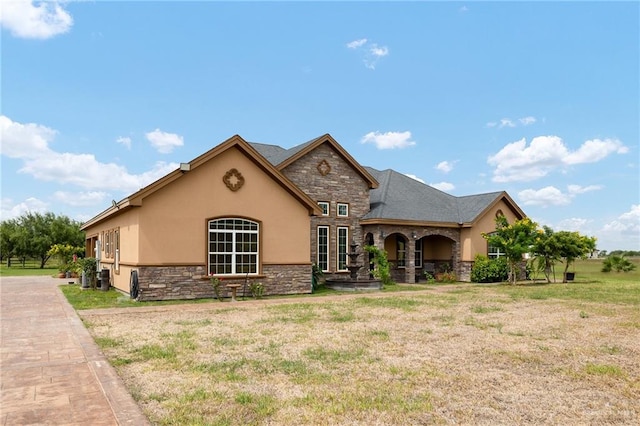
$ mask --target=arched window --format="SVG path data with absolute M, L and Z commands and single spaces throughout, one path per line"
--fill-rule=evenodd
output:
M 259 223 L 248 220 L 237 218 L 225 218 L 208 221 L 208 274 L 222 275 L 247 274 L 257 274 L 259 258 Z

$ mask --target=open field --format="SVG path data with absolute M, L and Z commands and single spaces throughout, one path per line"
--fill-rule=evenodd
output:
M 638 424 L 640 409 L 640 273 L 604 275 L 577 265 L 576 283 L 520 286 L 459 284 L 447 286 L 420 286 L 421 291 L 361 294 L 300 298 L 80 311 L 82 319 L 153 424 L 209 424 L 213 425 L 288 424 Z

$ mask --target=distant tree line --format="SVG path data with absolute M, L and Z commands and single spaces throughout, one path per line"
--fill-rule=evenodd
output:
M 602 258 L 610 256 L 627 257 L 640 257 L 640 251 L 630 250 L 614 250 L 610 252 L 607 252 L 607 250 L 600 250 L 597 256 Z
M 58 216 L 50 212 L 46 213 L 28 212 L 17 218 L 7 220 L 0 222 L 0 262 L 6 262 L 10 266 L 11 258 L 20 258 L 24 263 L 24 259 L 38 259 L 40 268 L 44 268 L 47 262 L 55 252 L 51 250 L 54 245 L 60 245 L 71 246 L 76 254 L 80 255 L 84 254 L 85 235 L 80 229 L 81 223 L 63 215 Z

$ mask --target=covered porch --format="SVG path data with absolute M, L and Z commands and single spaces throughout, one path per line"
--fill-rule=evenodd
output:
M 405 226 L 382 227 L 378 226 L 375 231 L 365 230 L 366 244 L 374 245 L 386 251 L 391 267 L 392 278 L 397 282 L 414 283 L 426 280 L 425 271 L 433 277 L 440 273 L 451 272 L 459 276 L 460 262 L 460 235 L 457 229 L 433 227 Z

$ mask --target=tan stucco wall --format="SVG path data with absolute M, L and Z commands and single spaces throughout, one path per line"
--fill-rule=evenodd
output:
M 139 259 L 138 242 L 138 214 L 139 210 L 133 209 L 116 216 L 95 226 L 90 227 L 86 229 L 86 235 L 89 237 L 97 234 L 101 242 L 101 267 L 109 269 L 111 277 L 112 285 L 124 291 L 129 291 L 129 286 L 130 270 L 124 265 L 131 264 L 137 264 Z M 107 258 L 105 254 L 105 247 L 102 233 L 119 227 L 120 236 L 120 269 L 118 274 L 114 270 L 114 258 Z
M 461 230 L 461 261 L 473 261 L 477 254 L 487 255 L 487 245 L 486 240 L 482 237 L 482 233 L 489 233 L 495 231 L 495 219 L 497 210 L 501 210 L 510 223 L 514 222 L 518 217 L 505 202 L 501 200 L 476 222 L 472 228 L 465 228 Z
M 452 257 L 452 247 L 453 241 L 449 238 L 438 236 L 431 236 L 424 239 L 423 250 L 423 259 L 440 260 L 450 260 Z
M 142 206 L 139 210 L 140 220 L 139 262 L 146 264 L 207 264 L 207 219 L 223 217 L 241 217 L 257 221 L 261 224 L 260 254 L 262 263 L 309 263 L 309 233 L 310 219 L 307 209 L 238 149 L 233 147 L 208 162 L 186 173 L 180 178 L 143 199 Z M 234 167 L 244 176 L 245 184 L 234 193 L 223 183 L 223 175 Z

